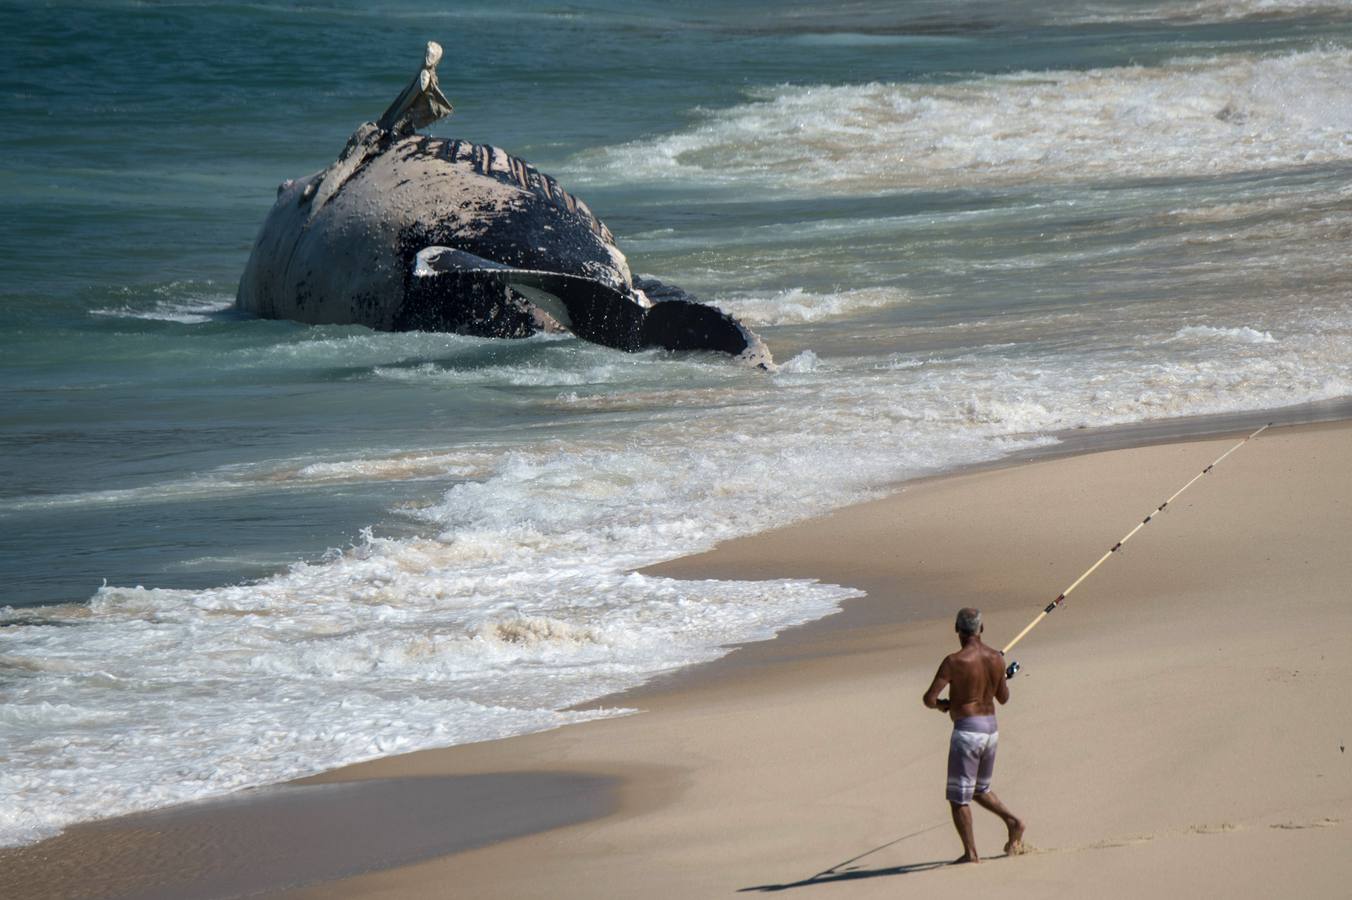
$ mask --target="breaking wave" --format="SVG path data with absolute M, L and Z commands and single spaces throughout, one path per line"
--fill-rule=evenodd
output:
M 1352 159 L 1352 50 L 1325 49 L 1282 54 L 1175 60 L 1164 65 L 987 76 L 948 84 L 882 84 L 775 88 L 753 91 L 751 102 L 707 114 L 703 123 L 689 130 L 591 152 L 578 160 L 576 178 L 583 181 L 684 180 L 713 184 L 745 182 L 794 191 L 854 194 L 880 191 L 1224 174 Z
M 182 324 L 200 324 L 214 320 L 234 311 L 234 296 L 219 290 L 210 282 L 176 281 L 151 289 L 148 295 L 136 289 L 124 288 L 116 292 L 128 296 L 127 301 L 119 305 L 92 309 L 90 315 L 101 317 L 124 318 L 172 322 Z
M 802 324 L 849 317 L 909 302 L 909 295 L 900 289 L 885 287 L 851 289 L 828 293 L 813 293 L 800 288 L 791 288 L 771 296 L 727 297 L 717 299 L 716 305 L 750 325 L 757 326 L 772 326 Z
M 1222 328 L 1200 325 L 1202 326 L 1188 326 L 1180 329 L 1174 334 L 1174 339 L 1215 338 L 1249 344 L 1269 344 L 1278 342 L 1269 331 L 1260 331 L 1250 327 Z
M 1078 5 L 1076 10 L 1054 12 L 1049 21 L 1058 24 L 1078 24 L 1155 21 L 1178 24 L 1234 21 L 1239 19 L 1346 15 L 1350 12 L 1346 3 L 1335 0 L 1193 0 L 1189 2 L 1156 3 L 1125 6 L 1121 4 L 1097 3 Z

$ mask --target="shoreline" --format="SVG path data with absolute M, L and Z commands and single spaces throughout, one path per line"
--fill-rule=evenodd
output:
M 1305 624 L 1269 607 L 1273 576 L 1256 565 L 1255 544 L 1269 536 L 1292 564 L 1324 563 L 1300 574 L 1339 633 L 1352 633 L 1352 611 L 1341 601 L 1338 540 L 1305 541 L 1308 511 L 1275 504 L 1297 480 L 1327 473 L 1320 465 L 1302 473 L 1284 461 L 1292 453 L 1334 464 L 1352 454 L 1352 422 L 1279 428 L 1226 463 L 1240 471 L 1181 497 L 1155 529 L 1146 529 L 1125 558 L 1151 563 L 1105 567 L 1072 603 L 1077 613 L 1060 616 L 1019 650 L 1028 663 L 1016 681 L 996 785 L 1011 808 L 1029 820 L 1032 855 L 1016 864 L 933 872 L 957 854 L 942 797 L 942 751 L 947 722 L 920 708 L 918 698 L 950 642 L 955 600 L 997 592 L 1009 602 L 983 602 L 990 634 L 1011 636 L 1133 523 L 1246 433 L 1080 455 L 927 480 L 891 496 L 653 568 L 671 574 L 756 576 L 760 568 L 817 567 L 839 547 L 856 559 L 875 555 L 856 533 L 892 525 L 879 517 L 901 505 L 933 512 L 957 501 L 958 511 L 926 549 L 984 560 L 889 583 L 934 604 L 935 617 L 898 610 L 897 591 L 848 600 L 842 612 L 606 700 L 644 705 L 646 716 L 595 722 L 438 757 L 436 750 L 404 762 L 415 767 L 509 765 L 524 770 L 565 757 L 587 768 L 671 756 L 690 765 L 667 779 L 680 795 L 657 815 L 623 807 L 617 817 L 440 860 L 299 891 L 294 896 L 420 896 L 453 875 L 470 896 L 592 896 L 635 892 L 672 898 L 850 883 L 851 896 L 891 896 L 898 875 L 923 877 L 926 896 L 965 896 L 976 884 L 1034 898 L 1111 875 L 1110 898 L 1221 888 L 1235 896 L 1270 896 L 1278 886 L 1312 895 L 1331 892 L 1352 873 L 1352 862 L 1329 864 L 1352 808 L 1352 778 L 1328 727 L 1352 733 L 1352 716 L 1319 719 L 1350 666 L 1341 659 L 1300 660 Z M 1035 487 L 1081 514 L 1019 535 L 1004 520 L 1040 516 L 1019 504 L 989 506 L 989 493 L 1007 497 Z M 1352 525 L 1352 480 L 1336 471 L 1344 492 L 1324 495 L 1320 528 Z M 1213 699 L 1209 679 L 1188 679 L 1214 653 L 1235 657 L 1219 670 L 1239 683 Z M 1003 844 L 1002 829 L 978 812 L 977 838 L 987 850 Z M 1321 745 L 1292 786 L 1281 775 L 1294 753 Z M 1195 629 L 1220 645 L 1199 660 L 1187 656 Z M 611 868 L 599 885 L 559 888 L 585 873 Z M 1080 549 L 1038 560 L 1028 548 L 1046 543 Z M 528 859 L 532 870 L 501 886 L 503 866 Z M 367 777 L 385 769 L 378 761 L 343 777 Z M 1206 519 L 1178 529 L 1195 504 Z M 1086 744 L 1081 721 L 1093 721 L 1099 736 Z M 1010 541 L 992 560 L 990 534 Z M 1096 720 L 1096 703 L 1121 709 Z M 1225 790 L 1243 783 L 1249 804 Z M 1120 606 L 1103 602 L 1112 593 L 1132 600 Z M 1256 498 L 1252 490 L 1264 477 L 1275 478 Z M 1216 733 L 1227 737 L 1217 766 Z M 1067 746 L 1089 759 L 1065 760 Z M 1197 779 L 1176 785 L 1178 771 Z
M 0 855 L 6 864 L 23 855 L 61 858 L 61 841 L 83 847 L 117 845 L 116 835 L 153 831 L 158 835 L 192 832 L 181 820 L 200 816 L 209 835 L 231 829 L 219 807 L 253 808 L 256 814 L 288 791 L 320 785 L 380 785 L 375 794 L 407 779 L 448 779 L 495 775 L 507 782 L 506 773 L 553 771 L 577 785 L 595 778 L 605 799 L 578 816 L 540 826 L 563 829 L 542 834 L 535 823 L 502 833 L 493 844 L 429 847 L 426 860 L 388 858 L 370 874 L 349 882 L 325 883 L 321 894 L 339 890 L 363 895 L 384 877 L 404 885 L 389 895 L 415 889 L 402 880 L 426 869 L 496 854 L 494 848 L 538 843 L 559 835 L 641 817 L 688 792 L 692 771 L 687 765 L 666 765 L 607 757 L 568 759 L 568 764 L 548 766 L 560 747 L 587 744 L 587 734 L 652 730 L 643 724 L 657 716 L 690 716 L 693 709 L 738 698 L 814 694 L 819 684 L 848 679 L 892 678 L 898 674 L 894 651 L 924 651 L 926 660 L 943 646 L 953 598 L 988 585 L 911 558 L 901 572 L 878 543 L 862 546 L 860 523 L 899 503 L 925 502 L 934 495 L 1008 478 L 1010 473 L 1057 466 L 1120 451 L 1086 448 L 1031 461 L 1009 458 L 996 465 L 904 483 L 889 496 L 780 529 L 728 542 L 715 550 L 651 567 L 643 572 L 674 577 L 755 578 L 810 577 L 867 590 L 867 596 L 846 601 L 840 613 L 780 632 L 776 639 L 739 645 L 718 660 L 658 677 L 637 688 L 579 706 L 585 708 L 643 705 L 646 716 L 605 719 L 541 733 L 373 760 L 284 785 L 217 800 L 75 826 L 59 837 Z M 1023 551 L 1015 546 L 996 558 L 967 567 L 973 573 L 1000 571 L 1002 579 L 1043 584 L 1043 594 L 1057 590 L 1062 574 L 1080 565 L 1079 557 L 1049 564 L 1019 559 Z M 1040 596 L 984 605 L 994 634 L 1017 628 L 1049 598 Z M 1140 513 L 1178 487 L 1181 481 L 1156 499 L 1150 488 L 1134 489 L 1124 499 L 1132 510 L 1123 517 L 1100 511 L 1109 532 L 1122 532 Z M 325 862 L 320 853 L 311 872 L 298 864 L 263 890 L 274 892 L 320 878 Z M 1273 435 L 1347 435 L 1352 424 L 1340 417 L 1332 423 L 1273 429 Z M 1180 443 L 1173 435 L 1135 449 L 1188 447 L 1218 441 L 1215 436 Z M 831 534 L 847 549 L 838 555 L 822 546 L 822 534 Z M 181 882 L 174 896 L 220 896 L 229 894 L 184 892 Z M 575 812 L 586 804 L 574 796 L 562 804 Z M 515 795 L 526 807 L 534 805 L 529 790 Z M 822 561 L 834 555 L 842 560 L 836 570 Z M 949 524 L 962 530 L 964 509 Z M 857 565 L 861 557 L 880 561 L 873 567 Z M 908 598 L 904 609 L 894 601 L 897 594 Z M 372 800 L 355 803 L 370 813 Z M 913 527 L 932 531 L 933 520 Z M 505 767 L 504 751 L 517 765 Z M 1216 430 L 1235 434 L 1235 424 Z M 1278 415 L 1253 416 L 1261 423 Z M 133 822 L 158 817 L 162 823 Z M 1053 539 L 1066 540 L 1065 527 Z

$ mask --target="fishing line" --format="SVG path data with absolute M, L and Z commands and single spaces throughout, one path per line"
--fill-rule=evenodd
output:
M 1269 422 L 1236 444 L 1203 469 L 1133 528 L 1062 592 L 1012 640 L 1002 649 L 1002 655 L 1006 654 L 1048 615 L 1060 607 L 1069 595 L 1074 590 L 1139 531 L 1193 484 L 1213 469 L 1228 456 L 1274 424 Z M 1012 677 L 1020 668 L 1018 661 L 1014 661 L 1007 667 L 1007 677 Z

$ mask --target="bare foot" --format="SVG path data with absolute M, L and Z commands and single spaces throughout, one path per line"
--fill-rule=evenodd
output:
M 966 854 L 954 860 L 951 864 L 954 865 L 969 863 L 980 863 L 980 857 L 974 854 L 971 855 Z
M 1024 822 L 1016 819 L 1014 823 L 1008 826 L 1008 840 L 1004 848 L 1006 855 L 1019 855 L 1025 852 L 1025 848 L 1022 840 L 1025 828 Z

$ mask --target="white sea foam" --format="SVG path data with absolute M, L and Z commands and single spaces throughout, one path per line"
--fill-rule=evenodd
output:
M 808 32 L 795 35 L 790 39 L 795 43 L 825 47 L 918 47 L 951 46 L 967 43 L 970 39 L 961 36 L 947 35 L 895 34 L 839 31 L 828 32 Z
M 810 323 L 856 315 L 891 306 L 903 305 L 909 302 L 909 294 L 901 289 L 877 287 L 849 289 L 828 293 L 816 293 L 793 287 L 769 297 L 762 295 L 720 297 L 715 300 L 716 305 L 750 325 L 774 326 Z
M 283 490 L 308 490 L 318 486 L 426 479 L 461 479 L 481 477 L 491 464 L 491 455 L 473 450 L 415 451 L 390 455 L 330 460 L 286 459 L 247 465 L 227 466 L 209 473 L 132 488 L 77 492 L 0 500 L 0 513 L 11 511 L 184 502 L 218 497 Z
M 1303 16 L 1346 15 L 1349 11 L 1346 3 L 1338 0 L 1183 0 L 1174 2 L 1137 4 L 1103 3 L 1077 4 L 1075 9 L 1054 10 L 1049 21 L 1059 24 L 1158 21 L 1175 23 L 1220 22 L 1249 18 L 1269 18 Z
M 1209 338 L 1227 340 L 1250 344 L 1277 343 L 1271 332 L 1258 330 L 1247 326 L 1235 327 L 1217 327 L 1202 325 L 1184 327 L 1175 332 L 1174 339 L 1205 339 Z
M 579 368 L 569 368 L 566 364 L 550 365 L 537 363 L 515 366 L 460 368 L 442 366 L 432 363 L 423 363 L 412 367 L 376 367 L 373 371 L 377 378 L 414 383 L 473 384 L 506 384 L 523 387 L 573 386 L 610 383 L 622 379 L 625 373 L 625 366 L 606 363 Z
M 816 372 L 819 367 L 820 360 L 816 353 L 810 350 L 805 350 L 779 366 L 779 374 L 792 375 Z
M 173 322 L 183 324 L 199 324 L 211 321 L 234 308 L 234 295 L 219 290 L 210 282 L 192 282 L 176 281 L 150 290 L 147 294 L 128 288 L 119 292 L 128 296 L 128 300 L 117 306 L 92 309 L 89 314 L 101 317 L 128 318 Z
M 495 528 L 471 511 L 465 527 L 442 539 L 398 542 L 374 538 L 333 560 L 299 567 L 260 584 L 203 591 L 104 588 L 73 627 L 0 628 L 0 666 L 17 675 L 3 715 L 5 764 L 0 779 L 8 803 L 0 811 L 0 841 L 12 843 L 39 839 L 71 821 L 178 802 L 303 774 L 340 763 L 423 747 L 490 739 L 618 712 L 560 713 L 552 710 L 636 683 L 659 671 L 719 656 L 721 641 L 770 637 L 773 626 L 822 616 L 848 591 L 800 582 L 692 584 L 625 574 L 597 556 L 618 544 L 641 545 L 638 522 L 589 540 L 580 517 L 557 509 L 561 529 L 543 523 Z M 504 487 L 548 471 L 548 460 L 508 461 Z M 484 498 L 496 492 L 487 485 L 472 494 Z
M 870 193 L 886 190 L 1176 176 L 1201 176 L 1283 168 L 1352 158 L 1352 50 L 1334 49 L 1179 60 L 1162 65 L 988 76 L 947 84 L 875 84 L 757 89 L 747 104 L 708 113 L 702 123 L 689 130 L 596 151 L 579 158 L 573 177 L 578 181 L 672 180 L 748 184 L 805 192 Z
M 266 367 L 309 368 L 318 364 L 343 365 L 350 367 L 373 367 L 442 356 L 453 357 L 483 347 L 493 347 L 492 340 L 439 332 L 378 332 L 359 326 L 327 326 L 302 332 L 292 339 L 250 347 L 233 352 L 221 361 L 223 366 L 245 368 Z M 548 337 L 536 337 L 528 341 L 548 341 Z
M 464 478 L 481 477 L 492 463 L 490 454 L 467 451 L 453 452 L 429 452 L 398 454 L 394 456 L 308 463 L 296 469 L 277 467 L 263 476 L 270 482 L 294 480 L 304 482 L 359 482 L 453 477 Z

